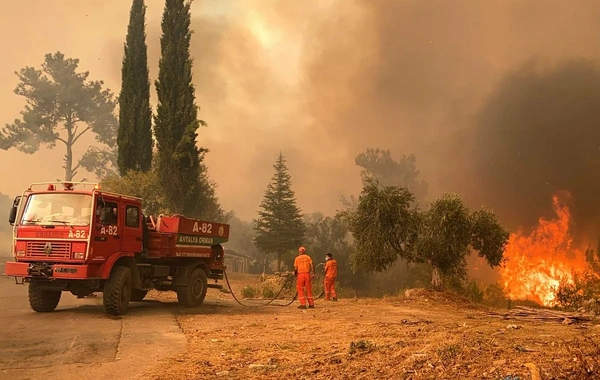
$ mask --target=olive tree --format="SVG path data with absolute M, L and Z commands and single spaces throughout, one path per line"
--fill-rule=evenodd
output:
M 382 186 L 370 180 L 365 186 L 359 198 L 356 210 L 344 212 L 349 224 L 349 229 L 355 240 L 355 252 L 353 256 L 353 269 L 362 268 L 370 272 L 380 272 L 392 266 L 399 257 L 409 262 L 430 264 L 432 271 L 432 286 L 437 289 L 442 288 L 442 275 L 462 278 L 466 277 L 466 259 L 472 251 L 476 251 L 479 256 L 484 257 L 491 267 L 500 265 L 503 259 L 503 254 L 510 233 L 502 227 L 493 213 L 485 208 L 472 213 L 458 194 L 445 194 L 431 204 L 428 210 L 422 212 L 410 206 L 414 196 L 409 189 L 393 186 Z
M 409 261 L 419 261 L 415 254 L 414 245 L 417 241 L 420 224 L 420 219 L 417 209 L 410 208 L 415 196 L 406 188 L 391 186 L 380 186 L 375 180 L 367 179 L 359 197 L 356 209 L 342 212 L 341 216 L 345 218 L 348 224 L 348 228 L 354 239 L 355 250 L 351 258 L 353 270 L 361 268 L 368 272 L 379 272 L 387 269 L 393 265 L 399 257 Z

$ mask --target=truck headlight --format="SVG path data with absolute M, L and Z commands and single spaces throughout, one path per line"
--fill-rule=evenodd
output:
M 84 253 L 78 252 L 74 253 L 73 254 L 74 259 L 84 259 Z
M 17 250 L 15 254 L 16 257 L 25 257 L 25 251 L 21 250 Z

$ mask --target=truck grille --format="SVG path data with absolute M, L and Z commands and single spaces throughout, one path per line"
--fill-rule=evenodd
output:
M 70 258 L 71 252 L 71 243 L 55 242 L 33 242 L 29 241 L 31 242 L 27 242 L 26 255 L 28 257 L 34 257 L 57 258 Z M 51 250 L 49 254 L 46 253 L 46 247 L 47 243 L 51 245 Z

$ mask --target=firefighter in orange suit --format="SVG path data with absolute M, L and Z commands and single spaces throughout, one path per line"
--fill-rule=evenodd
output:
M 297 289 L 300 305 L 298 308 L 302 309 L 306 309 L 306 302 L 308 298 L 308 308 L 314 308 L 314 300 L 312 290 L 312 280 L 314 277 L 314 269 L 313 262 L 310 256 L 307 255 L 305 247 L 300 247 L 298 250 L 299 254 L 295 259 L 294 264 L 295 274 L 297 278 Z M 304 290 L 306 290 L 306 295 L 305 297 Z
M 333 258 L 331 253 L 327 253 L 326 258 L 326 262 L 324 266 L 325 278 L 324 282 L 325 296 L 325 300 L 330 300 L 337 301 L 337 297 L 334 286 L 335 281 L 337 277 L 337 261 Z

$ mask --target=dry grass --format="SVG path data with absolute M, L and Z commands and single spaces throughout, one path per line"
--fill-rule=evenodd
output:
M 342 300 L 336 303 L 318 302 L 315 310 L 298 310 L 295 304 L 290 307 L 243 307 L 236 304 L 229 294 L 210 289 L 205 305 L 195 310 L 184 310 L 173 304 L 181 326 L 188 339 L 188 351 L 158 364 L 146 377 L 157 380 L 180 379 L 270 379 L 275 378 L 314 379 L 502 379 L 510 375 L 531 380 L 530 370 L 524 364 L 533 363 L 540 368 L 543 379 L 591 379 L 600 377 L 600 326 L 590 324 L 568 325 L 546 322 L 504 320 L 485 316 L 485 309 L 469 305 L 458 298 L 418 291 L 406 298 Z M 257 278 L 252 276 L 232 276 L 232 285 L 238 294 L 244 284 L 256 284 Z M 160 298 L 166 302 L 174 301 L 174 297 L 161 294 Z

